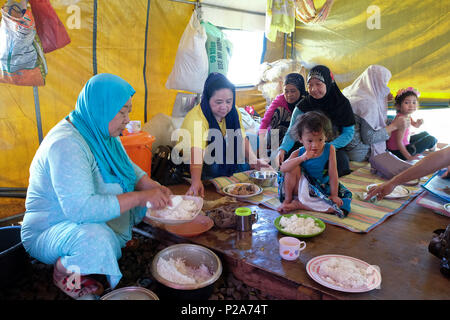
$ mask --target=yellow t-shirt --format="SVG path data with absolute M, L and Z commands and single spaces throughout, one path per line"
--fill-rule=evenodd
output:
M 199 104 L 188 112 L 181 126 L 181 129 L 187 130 L 190 136 L 190 141 L 182 141 L 182 144 L 189 143 L 191 147 L 196 147 L 205 150 L 208 143 L 208 136 L 209 124 L 207 120 L 202 111 L 200 104 Z M 219 127 L 221 131 L 224 137 L 226 133 L 226 122 L 224 118 L 219 124 Z M 242 118 L 241 113 L 237 110 L 238 113 L 242 137 L 245 138 L 245 130 L 242 122 Z M 185 137 L 181 131 L 181 137 L 179 141 Z

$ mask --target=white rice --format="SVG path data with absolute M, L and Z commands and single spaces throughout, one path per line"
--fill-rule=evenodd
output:
M 175 259 L 171 258 L 167 260 L 160 258 L 157 263 L 157 271 L 160 276 L 172 282 L 182 284 L 190 284 L 201 283 L 211 278 L 213 275 L 206 266 L 202 264 L 197 268 L 193 268 L 186 265 L 184 261 L 180 258 Z
M 314 219 L 310 217 L 304 218 L 298 217 L 297 215 L 293 215 L 289 218 L 283 216 L 280 220 L 280 224 L 284 231 L 293 234 L 303 235 L 307 235 L 314 234 L 319 232 L 323 229 L 317 225 Z
M 347 259 L 337 258 L 331 258 L 325 261 L 320 264 L 319 275 L 323 277 L 327 281 L 339 286 L 347 288 L 359 288 L 363 287 L 367 285 L 367 279 L 366 268 L 359 267 L 353 262 Z
M 156 211 L 158 217 L 166 219 L 175 220 L 190 220 L 194 217 L 198 210 L 195 201 L 191 200 L 183 200 L 175 207 L 177 208 L 171 209 L 167 208 Z

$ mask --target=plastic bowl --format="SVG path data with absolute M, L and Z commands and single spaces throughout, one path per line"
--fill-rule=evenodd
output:
M 163 210 L 158 210 L 148 209 L 146 213 L 146 217 L 151 220 L 168 225 L 175 225 L 187 223 L 192 221 L 198 216 L 202 209 L 203 205 L 203 198 L 194 196 L 189 196 L 183 195 L 183 200 L 192 200 L 195 202 L 197 210 L 194 216 L 190 219 L 170 219 L 164 218 L 159 216 L 159 212 Z
M 207 248 L 199 245 L 191 244 L 177 244 L 168 247 L 159 252 L 154 258 L 151 267 L 151 272 L 153 276 L 162 286 L 160 286 L 158 294 L 161 297 L 166 297 L 174 299 L 191 299 L 198 300 L 208 299 L 213 290 L 213 285 L 221 275 L 222 271 L 222 263 L 216 254 Z M 163 277 L 158 273 L 157 266 L 158 260 L 161 259 L 169 260 L 171 258 L 175 259 L 179 258 L 183 259 L 186 265 L 197 269 L 203 263 L 213 275 L 212 277 L 201 283 L 189 284 L 181 284 L 170 281 Z
M 310 215 L 302 214 L 295 214 L 296 215 L 300 218 L 305 218 L 303 219 L 310 217 L 316 222 L 314 223 L 322 229 L 318 232 L 313 234 L 293 234 L 283 230 L 285 229 L 280 225 L 280 221 L 282 217 L 286 217 L 289 218 L 294 215 L 294 214 L 284 214 L 286 215 L 281 215 L 277 217 L 274 221 L 274 225 L 278 231 L 288 236 L 300 238 L 309 238 L 314 237 L 320 234 L 325 230 L 326 226 L 324 222 L 320 219 Z
M 202 215 L 198 215 L 193 221 L 187 223 L 175 225 L 168 225 L 164 228 L 168 231 L 177 235 L 185 237 L 194 237 L 203 233 L 211 229 L 214 225 L 214 221 L 210 218 L 206 216 Z
M 254 171 L 250 174 L 249 178 L 253 183 L 258 185 L 261 187 L 268 187 L 273 186 L 275 182 L 277 179 L 277 173 L 273 171 Z

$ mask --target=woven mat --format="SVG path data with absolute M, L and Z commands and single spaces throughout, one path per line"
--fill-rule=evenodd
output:
M 353 232 L 362 233 L 367 233 L 385 221 L 389 217 L 398 212 L 418 195 L 422 190 L 419 185 L 405 187 L 410 190 L 411 194 L 408 198 L 398 199 L 385 199 L 372 203 L 359 200 L 356 194 L 366 192 L 367 185 L 375 183 L 381 183 L 385 181 L 378 176 L 370 172 L 370 164 L 366 162 L 361 163 L 351 162 L 352 173 L 339 179 L 353 194 L 353 199 L 351 205 L 351 211 L 346 218 L 341 219 L 335 215 L 331 214 L 301 210 L 294 211 L 291 213 L 306 213 L 321 219 L 327 223 L 341 227 Z M 263 205 L 274 210 L 281 204 L 278 198 L 278 187 L 263 188 L 263 192 L 259 195 L 241 200 L 255 204 Z M 251 171 L 234 174 L 232 177 L 221 177 L 211 180 L 218 192 L 223 194 L 222 189 L 229 184 L 236 183 L 249 182 L 249 175 Z

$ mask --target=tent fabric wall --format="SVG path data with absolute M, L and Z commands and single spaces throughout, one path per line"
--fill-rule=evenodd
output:
M 306 26 L 297 21 L 295 45 L 296 53 L 295 58 L 303 62 L 307 68 L 319 62 L 331 66 L 341 87 L 350 82 L 371 63 L 383 64 L 393 71 L 392 88 L 411 85 L 418 87 L 426 96 L 449 100 L 449 43 L 449 5 L 448 1 L 413 0 L 392 3 L 385 1 L 359 1 L 341 0 L 335 2 L 326 22 L 322 25 Z M 147 6 L 150 1 L 146 74 L 148 91 L 147 104 L 147 121 L 158 113 L 171 114 L 177 91 L 165 89 L 165 83 L 173 66 L 179 41 L 195 6 L 166 0 L 135 0 L 131 1 L 99 0 L 97 10 L 97 71 L 119 74 L 137 90 L 133 102 L 132 120 L 144 121 L 145 90 L 143 73 Z M 45 86 L 38 88 L 44 136 L 58 122 L 73 110 L 78 95 L 84 84 L 93 74 L 93 16 L 94 0 L 50 0 L 53 7 L 66 28 L 71 39 L 71 44 L 46 55 L 49 70 Z M 24 87 L 0 84 L 0 187 L 27 187 L 31 161 L 39 145 L 32 87 Z M 237 90 L 237 106 L 253 105 L 258 113 L 263 114 L 266 102 L 261 93 L 254 88 Z M 264 60 L 270 62 L 283 58 L 284 35 L 279 32 L 275 43 L 267 41 L 267 49 Z M 381 10 L 381 29 L 368 30 L 366 26 L 368 5 L 377 5 Z M 0 204 L 13 202 L 17 200 L 0 198 Z M 1 6 L 6 0 L 0 0 Z
M 93 74 L 92 60 L 93 0 L 79 1 L 50 1 L 66 28 L 71 39 L 71 43 L 62 49 L 46 54 L 49 71 L 45 86 L 39 88 L 39 96 L 44 135 L 58 122 L 73 110 L 78 95 L 84 84 Z M 110 1 L 98 1 L 97 38 L 97 55 L 98 73 L 107 72 L 119 75 L 129 82 L 136 90 L 133 102 L 132 119 L 144 121 L 144 108 L 145 90 L 143 78 L 144 51 L 147 0 L 121 1 Z M 28 185 L 29 167 L 32 159 L 39 145 L 32 87 L 24 87 L 1 84 L 0 89 L 0 150 L 2 155 L 0 162 L 0 187 L 24 187 Z M 193 6 L 185 6 L 165 0 L 152 0 L 149 21 L 147 61 L 148 108 L 148 119 L 159 112 L 170 114 L 177 91 L 166 89 L 164 85 L 173 64 L 179 40 L 193 10 Z M 79 10 L 80 28 L 69 28 L 75 18 L 73 9 Z
M 402 87 L 411 86 L 418 88 L 421 92 L 421 101 L 444 100 L 447 106 L 450 98 L 449 84 L 450 80 L 450 1 L 426 1 L 420 0 L 398 1 L 366 0 L 361 1 L 341 0 L 335 2 L 326 21 L 321 24 L 306 25 L 300 22 L 296 23 L 295 40 L 296 59 L 300 60 L 307 69 L 317 64 L 325 64 L 331 68 L 339 85 L 343 88 L 348 85 L 371 64 L 380 64 L 391 70 L 393 76 L 390 82 L 391 92 L 395 92 Z

